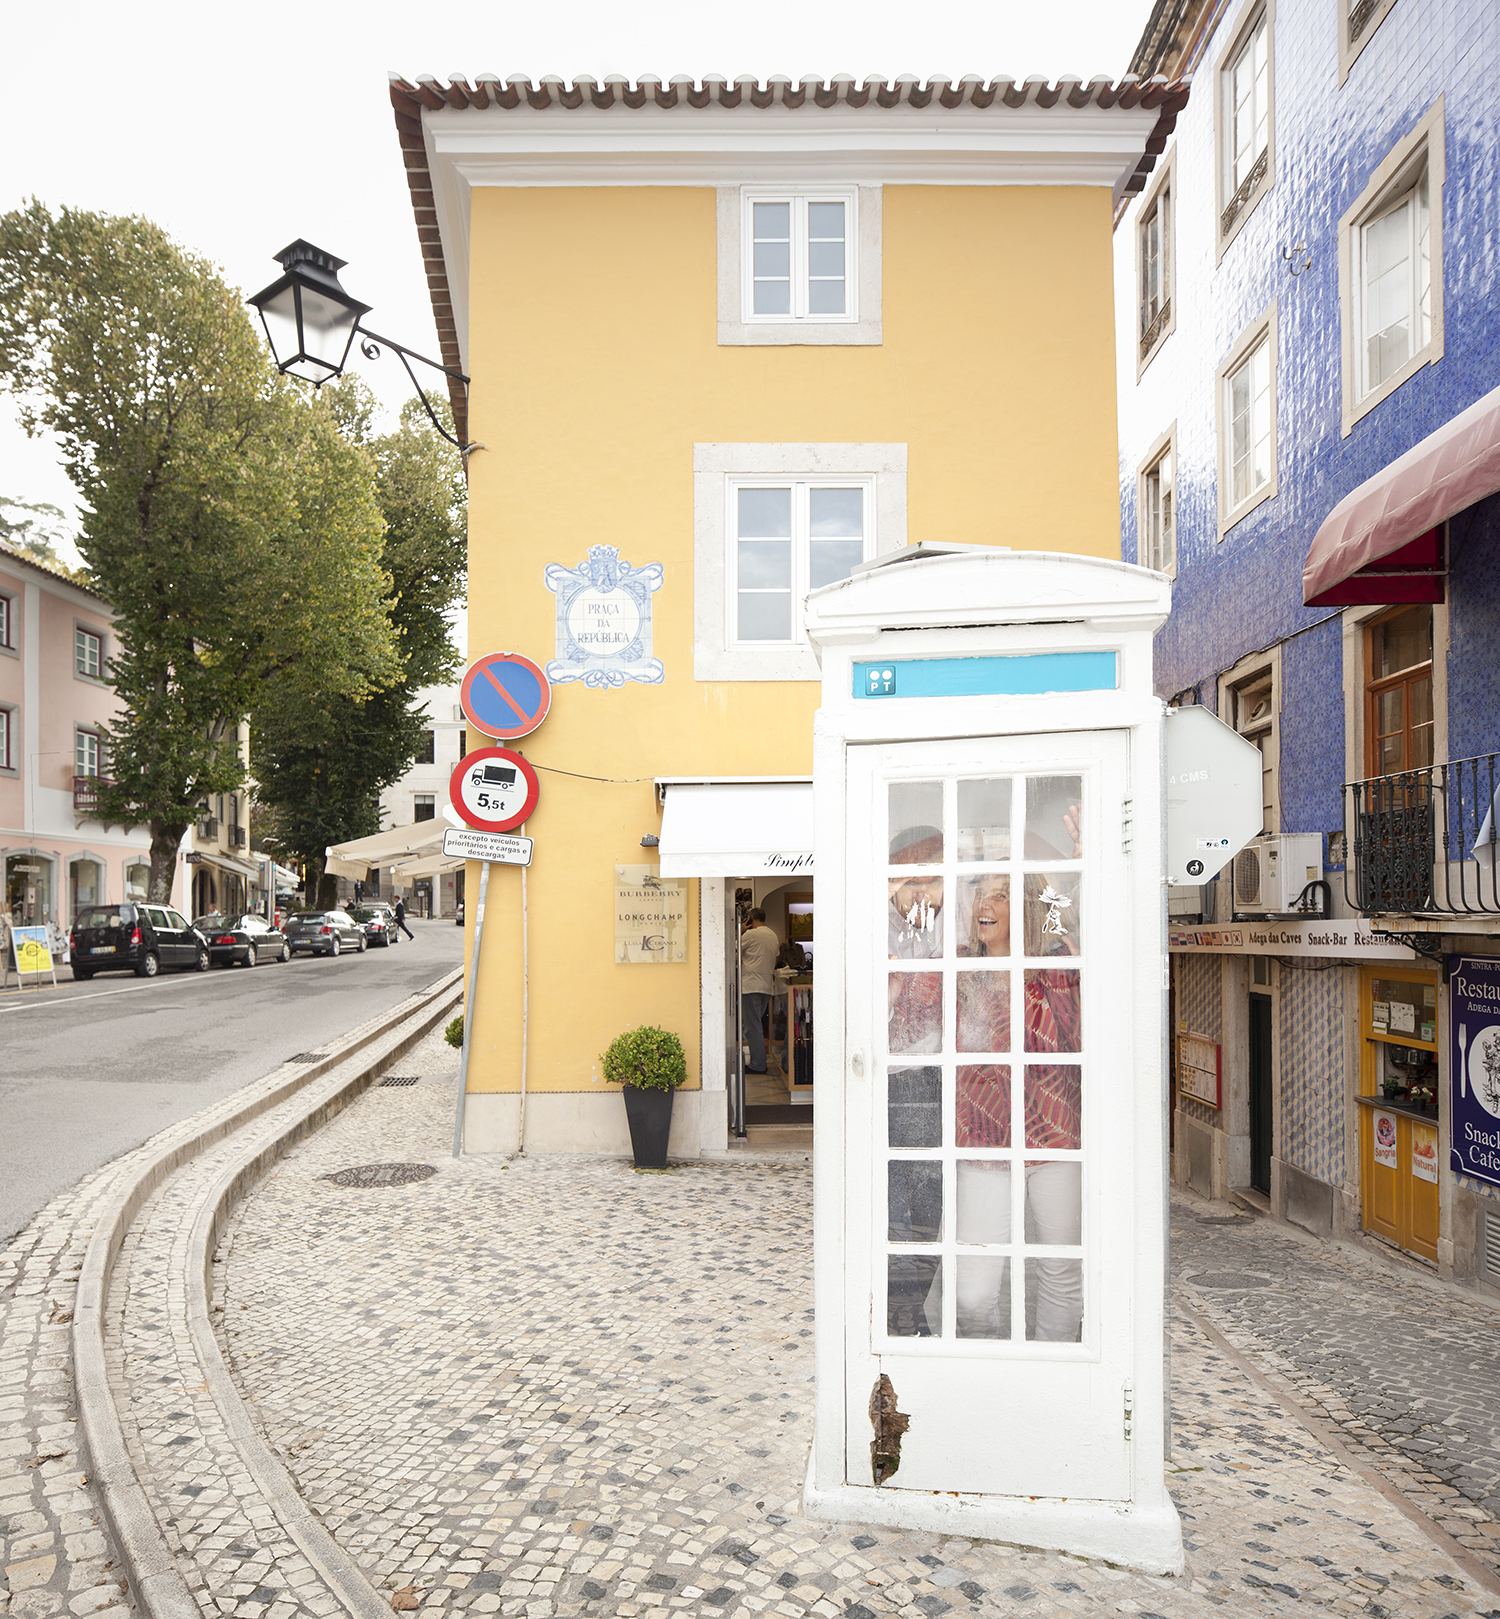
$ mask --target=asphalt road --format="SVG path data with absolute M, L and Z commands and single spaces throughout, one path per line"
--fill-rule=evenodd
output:
M 453 922 L 413 920 L 414 941 L 337 958 L 297 956 L 291 962 L 163 973 L 152 981 L 114 973 L 75 983 L 64 967 L 57 986 L 0 995 L 0 1243 L 21 1230 L 41 1207 L 89 1172 L 171 1124 L 274 1069 L 295 1054 L 316 1048 L 420 990 L 461 963 L 464 934 Z

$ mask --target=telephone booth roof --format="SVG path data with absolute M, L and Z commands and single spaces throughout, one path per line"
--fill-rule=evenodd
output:
M 810 592 L 805 605 L 805 628 L 815 648 L 867 637 L 872 631 L 965 628 L 1004 624 L 1083 623 L 1092 627 L 1153 632 L 1168 616 L 1171 586 L 1167 575 L 1114 560 L 1076 554 L 923 543 L 882 557 L 855 570 L 849 578 Z

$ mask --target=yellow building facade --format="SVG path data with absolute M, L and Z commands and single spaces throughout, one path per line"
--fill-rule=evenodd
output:
M 548 719 L 518 746 L 540 775 L 531 869 L 493 868 L 473 1017 L 465 1144 L 469 1151 L 516 1151 L 524 1110 L 526 1150 L 624 1152 L 628 1142 L 622 1097 L 604 1081 L 599 1057 L 615 1035 L 644 1022 L 680 1035 L 691 1074 L 674 1107 L 673 1154 L 720 1154 L 745 1136 L 735 934 L 751 904 L 807 946 L 787 969 L 815 1006 L 818 915 L 808 785 L 819 667 L 800 627 L 804 594 L 901 545 L 979 545 L 1119 556 L 1111 230 L 1119 198 L 1142 185 L 1186 92 L 1160 85 L 753 85 L 477 80 L 391 86 L 446 361 L 472 379 L 455 401 L 470 454 L 469 653 L 515 650 L 545 666 L 555 685 Z M 793 1072 L 799 1013 L 790 994 L 772 1000 L 767 1081 L 751 1088 L 778 1127 L 812 1097 Z M 471 932 L 479 875 L 466 877 Z

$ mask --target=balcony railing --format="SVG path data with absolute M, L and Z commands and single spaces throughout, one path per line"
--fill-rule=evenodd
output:
M 1495 865 L 1500 834 L 1493 811 L 1500 782 L 1500 755 L 1490 754 L 1345 784 L 1343 790 L 1346 846 L 1345 896 L 1351 908 L 1362 915 L 1500 915 L 1500 882 Z
M 229 840 L 231 848 L 240 849 L 246 847 L 246 830 L 243 826 L 231 825 Z
M 204 841 L 212 842 L 217 840 L 219 823 L 216 817 L 210 816 L 201 816 L 197 824 L 197 836 Z

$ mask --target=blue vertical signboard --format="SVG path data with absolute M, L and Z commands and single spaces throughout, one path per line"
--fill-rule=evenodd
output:
M 1500 958 L 1450 956 L 1450 1166 L 1453 1171 L 1500 1187 Z

